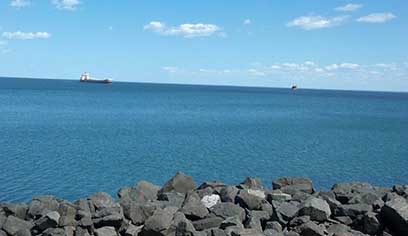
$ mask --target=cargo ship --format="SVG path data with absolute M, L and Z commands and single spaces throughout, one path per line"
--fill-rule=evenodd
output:
M 82 74 L 80 78 L 80 82 L 95 83 L 102 83 L 109 84 L 113 82 L 111 79 L 99 79 L 91 78 L 89 73 L 87 72 L 86 72 Z

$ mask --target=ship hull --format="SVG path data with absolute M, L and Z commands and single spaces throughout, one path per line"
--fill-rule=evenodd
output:
M 80 80 L 80 82 L 89 83 L 101 83 L 106 84 L 110 84 L 113 82 L 110 80 Z

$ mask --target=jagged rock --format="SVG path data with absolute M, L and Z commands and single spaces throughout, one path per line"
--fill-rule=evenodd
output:
M 59 205 L 58 212 L 60 215 L 61 216 L 59 220 L 59 226 L 75 226 L 76 224 L 75 215 L 76 217 L 77 210 L 75 205 L 71 203 L 67 202 L 64 202 Z
M 163 193 L 159 193 L 158 196 L 158 200 L 159 200 L 166 206 L 171 206 L 180 208 L 181 207 L 183 203 L 185 198 L 185 194 L 184 193 L 174 192 L 167 192 Z
M 292 194 L 296 192 L 296 191 L 300 191 L 305 192 L 310 194 L 314 192 L 313 185 L 312 181 L 311 180 L 307 178 L 291 177 L 284 177 L 276 180 L 272 182 L 273 189 L 280 189 L 282 192 Z
M 284 236 L 284 233 L 281 231 L 277 231 L 273 229 L 267 229 L 263 231 L 264 235 L 267 236 Z
M 224 231 L 224 230 L 216 228 L 211 228 L 213 229 L 208 229 L 203 232 L 206 232 L 207 234 L 207 236 L 227 236 L 225 232 Z
M 130 224 L 126 230 L 124 234 L 126 236 L 137 236 L 142 232 L 143 226 L 144 225 L 138 226 L 136 226 L 132 224 Z
M 9 234 L 10 235 L 14 236 L 20 230 L 25 230 L 23 229 L 32 230 L 30 229 L 34 226 L 33 225 L 31 222 L 25 221 L 21 219 L 11 215 L 9 216 L 8 216 L 3 226 L 3 230 Z
M 272 191 L 267 193 L 266 196 L 267 201 L 271 203 L 273 201 L 290 201 L 292 198 L 293 197 L 289 194 L 284 193 L 280 190 L 274 190 Z
M 107 193 L 101 192 L 97 192 L 99 193 L 96 193 L 91 196 L 90 195 L 90 200 L 93 205 L 95 208 L 95 210 L 100 210 L 108 208 L 114 208 L 118 207 L 118 203 L 116 203 L 112 197 Z
M 408 235 L 408 204 L 407 199 L 404 198 L 399 196 L 397 196 L 392 199 L 386 202 L 381 212 L 381 217 L 387 227 L 388 227 L 399 234 L 397 235 Z
M 262 204 L 261 207 L 261 211 L 267 212 L 271 218 L 273 215 L 273 206 L 268 202 L 266 202 Z
M 205 207 L 210 208 L 217 204 L 221 202 L 221 199 L 219 195 L 217 194 L 212 194 L 210 195 L 206 195 L 202 197 L 201 202 Z
M 338 224 L 334 224 L 330 226 L 329 226 L 327 230 L 329 236 L 369 236 L 365 234 L 358 231 L 353 230 L 349 227 L 345 225 Z M 385 236 L 384 234 L 383 236 Z
M 345 204 L 345 205 L 338 206 L 340 207 L 336 210 L 336 215 L 341 216 L 348 216 L 354 219 L 358 216 L 361 215 L 363 215 L 368 212 L 371 212 L 373 209 L 371 205 L 363 204 Z
M 114 227 L 106 226 L 105 227 L 99 228 L 95 230 L 95 235 L 98 236 L 116 236 L 118 235 Z
M 304 216 L 298 216 L 294 218 L 290 221 L 288 225 L 292 227 L 296 227 L 306 223 L 310 221 L 310 216 L 306 216 L 306 215 Z
M 373 192 L 376 190 L 370 184 L 366 183 L 361 183 L 358 182 L 354 183 L 342 183 L 336 184 L 332 187 L 332 191 L 336 196 L 336 200 L 340 201 L 343 204 L 347 204 L 354 197 L 360 194 L 369 192 Z
M 271 229 L 277 231 L 282 232 L 282 227 L 280 223 L 276 221 L 269 221 L 265 223 L 265 229 Z
M 316 224 L 312 221 L 310 221 L 304 224 L 303 224 L 299 227 L 301 236 L 323 236 L 325 235 L 324 230 L 323 228 Z
M 243 226 L 241 219 L 240 220 L 239 216 L 232 216 L 234 217 L 229 217 L 226 219 L 221 223 L 220 228 L 221 229 L 225 230 L 226 229 L 229 227 L 233 227 L 244 228 L 244 224 Z
M 221 202 L 235 202 L 235 199 L 239 191 L 239 189 L 233 186 L 228 186 L 224 188 L 220 191 Z
M 322 199 L 314 197 L 310 198 L 300 205 L 299 215 L 309 215 L 311 220 L 320 221 L 324 221 L 328 219 L 330 217 L 331 213 L 330 207 L 326 201 Z
M 245 189 L 255 189 L 263 190 L 264 188 L 261 179 L 257 177 L 247 177 L 239 186 L 240 188 Z
M 192 223 L 188 220 L 186 218 L 183 213 L 179 212 L 178 212 L 174 214 L 174 217 L 172 222 L 169 228 L 166 232 L 165 235 L 184 235 L 188 236 L 189 235 L 193 236 L 197 236 L 201 235 L 204 236 L 207 234 L 203 232 L 197 232 L 194 227 Z
M 155 211 L 158 207 L 158 205 L 150 203 L 146 203 L 144 204 L 132 202 L 126 205 L 122 205 L 123 207 L 124 214 L 127 218 L 131 220 L 133 224 L 138 225 L 140 225 L 144 223 L 149 217 L 153 215 Z
M 1 211 L 1 206 L 0 208 L 0 229 L 1 229 L 7 218 L 6 214 L 5 213 Z
M 392 189 L 392 191 L 403 197 L 407 198 L 408 196 L 408 185 L 394 185 Z
M 376 214 L 372 212 L 369 212 L 365 214 L 363 220 L 363 228 L 365 233 L 372 235 L 376 234 L 380 231 L 381 225 Z
M 202 204 L 198 195 L 198 194 L 195 193 L 197 199 L 191 201 L 191 200 L 184 203 L 181 209 L 181 211 L 188 219 L 192 220 L 196 220 L 205 218 L 208 214 L 209 212 L 207 208 Z
M 348 216 L 335 216 L 334 219 L 341 223 L 345 225 L 349 225 L 353 223 L 353 220 Z
M 75 227 L 73 226 L 65 226 L 64 229 L 64 235 L 67 236 L 75 236 Z
M 75 232 L 75 236 L 90 236 L 90 235 L 87 229 L 79 227 L 76 227 Z
M 238 194 L 235 199 L 235 203 L 239 204 L 242 207 L 251 210 L 260 210 L 262 203 L 263 203 L 267 200 L 264 200 L 264 199 L 249 193 L 248 190 L 240 190 Z
M 165 184 L 159 191 L 159 193 L 169 192 L 173 191 L 181 193 L 186 193 L 196 188 L 196 184 L 191 176 L 188 176 L 181 172 L 179 172 L 167 182 Z
M 16 236 L 30 236 L 32 235 L 30 230 L 26 229 L 23 229 L 19 230 L 16 234 Z
M 200 219 L 202 220 L 193 221 L 193 225 L 196 230 L 202 230 L 214 228 L 218 228 L 220 226 L 224 219 L 220 217 L 208 217 L 210 218 Z
M 5 204 L 3 207 L 4 210 L 7 215 L 12 215 L 24 220 L 26 217 L 27 212 L 28 208 L 29 207 L 25 204 L 15 204 L 7 203 L 9 204 Z
M 167 207 L 164 209 L 159 209 L 161 208 L 156 209 L 156 210 L 153 215 L 146 220 L 143 230 L 143 233 L 149 235 L 149 234 L 156 235 L 164 235 L 164 232 L 170 228 L 173 218 L 173 216 L 178 209 L 174 207 Z
M 0 229 L 0 236 L 7 236 L 7 233 Z M 1 228 L 1 227 L 0 226 L 0 228 Z
M 141 202 L 152 201 L 157 200 L 157 194 L 160 189 L 160 187 L 146 181 L 140 181 L 133 187 L 122 188 L 119 192 L 118 195 L 121 200 L 128 200 L 132 201 Z
M 218 193 L 222 190 L 220 189 L 222 189 L 227 186 L 225 183 L 217 181 L 214 181 L 210 182 L 205 182 L 202 184 L 196 189 L 201 190 L 208 188 L 210 188 L 212 189 Z
M 60 217 L 60 214 L 56 211 L 53 211 L 49 212 L 38 220 L 38 221 L 35 222 L 36 228 L 38 228 L 40 231 L 44 231 L 45 229 L 52 228 L 56 228 L 58 225 Z
M 295 202 L 283 202 L 278 204 L 275 206 L 274 204 L 274 218 L 283 224 L 286 224 L 297 215 L 299 208 L 299 204 Z
M 297 232 L 291 231 L 290 232 L 286 231 L 284 232 L 284 236 L 299 236 L 299 234 Z
M 262 231 L 262 225 L 264 225 L 270 218 L 270 216 L 268 212 L 264 211 L 250 211 L 247 215 L 247 219 L 245 223 L 245 227 L 247 228 L 251 228 L 256 229 L 260 231 Z
M 60 228 L 49 228 L 45 230 L 42 234 L 42 236 L 65 236 L 65 232 L 64 229 Z
M 57 211 L 59 206 L 59 204 L 58 199 L 53 196 L 46 195 L 44 196 L 40 196 L 33 198 L 33 199 L 29 205 L 28 214 L 31 218 L 36 219 L 37 219 L 48 213 L 50 211 Z
M 254 229 L 241 229 L 239 230 L 233 231 L 231 232 L 231 236 L 264 236 L 264 234 L 263 233 L 258 231 Z
M 242 222 L 245 218 L 245 210 L 237 205 L 234 204 L 229 202 L 222 202 L 217 204 L 210 209 L 211 212 L 217 216 L 221 217 L 225 219 L 229 217 L 235 216 L 238 215 Z
M 348 203 L 351 204 L 358 204 L 360 203 L 370 205 L 374 204 L 377 200 L 381 200 L 381 196 L 373 192 L 366 192 L 368 193 L 363 193 L 355 196 L 350 199 Z

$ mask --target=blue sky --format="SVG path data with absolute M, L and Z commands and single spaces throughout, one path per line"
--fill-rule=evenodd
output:
M 0 0 L 0 76 L 31 77 L 65 79 L 78 79 L 82 72 L 89 71 L 96 77 L 109 77 L 121 81 L 255 86 L 288 87 L 294 84 L 307 88 L 402 91 L 408 91 L 408 2 L 404 0 L 353 1 L 347 0 L 296 0 L 280 1 L 276 0 L 226 1 L 219 0 L 195 1 L 170 1 L 56 0 Z

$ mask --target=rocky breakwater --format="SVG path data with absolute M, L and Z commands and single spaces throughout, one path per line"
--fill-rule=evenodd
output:
M 178 173 L 162 187 L 143 181 L 132 187 L 122 188 L 118 193 L 118 202 L 106 193 L 97 193 L 87 198 L 71 202 L 51 196 L 37 196 L 29 204 L 10 204 L 4 203 L 0 205 L 0 236 L 31 236 L 35 235 L 50 236 L 163 236 L 167 235 L 188 236 L 318 236 L 330 235 L 335 236 L 389 235 L 408 236 L 408 186 L 397 185 L 391 188 L 379 188 L 366 183 L 346 183 L 334 185 L 330 191 L 316 193 L 311 180 L 304 178 L 281 178 L 272 182 L 272 189 L 266 189 L 258 178 L 248 177 L 238 186 L 229 186 L 220 182 L 206 182 L 197 187 L 192 178 L 182 173 Z

